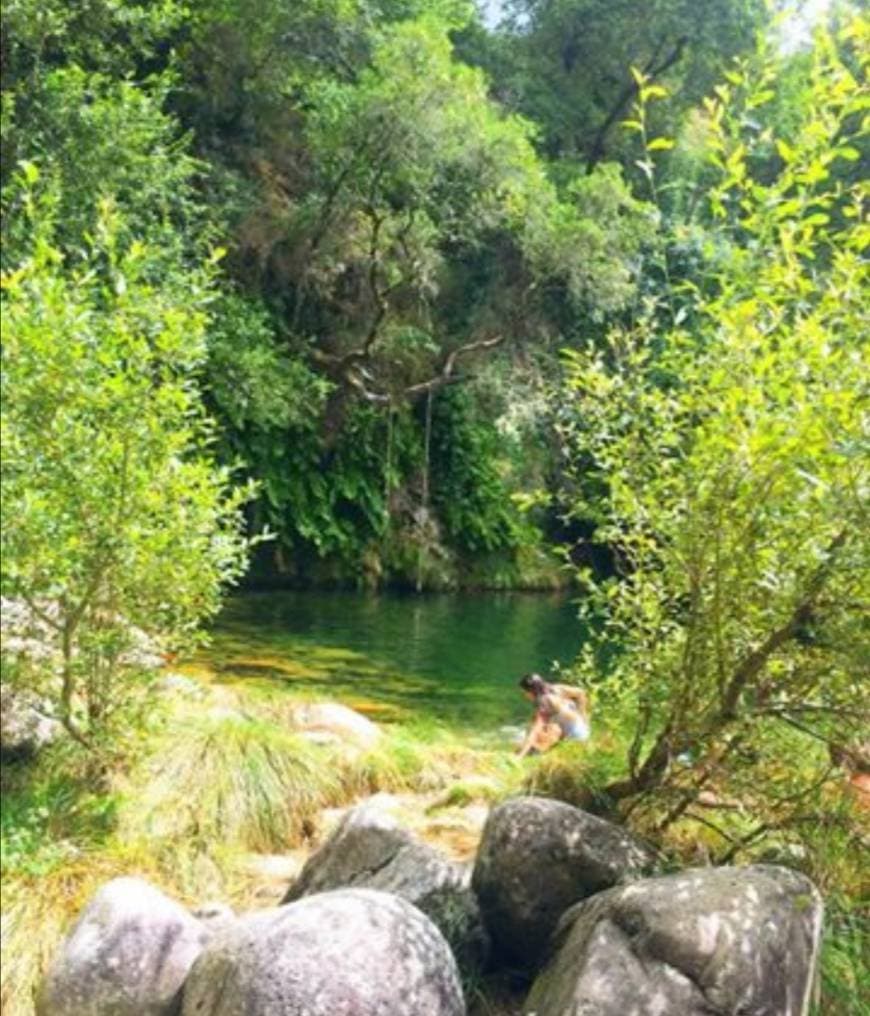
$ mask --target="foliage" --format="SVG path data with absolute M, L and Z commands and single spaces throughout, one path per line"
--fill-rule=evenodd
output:
M 183 645 L 194 639 L 199 621 L 217 611 L 221 584 L 239 576 L 246 546 L 239 534 L 239 508 L 247 489 L 228 490 L 228 476 L 209 461 L 210 424 L 202 412 L 196 374 L 203 359 L 207 276 L 202 270 L 185 274 L 185 302 L 179 303 L 180 280 L 161 289 L 150 283 L 153 253 L 145 244 L 119 242 L 118 216 L 109 204 L 104 205 L 92 239 L 83 238 L 80 256 L 69 266 L 55 245 L 51 201 L 25 185 L 21 199 L 30 219 L 33 237 L 30 256 L 3 276 L 2 473 L 8 525 L 3 530 L 2 594 L 23 600 L 43 625 L 61 671 L 57 682 L 50 668 L 31 668 L 25 678 L 52 702 L 58 716 L 72 734 L 89 742 L 124 701 L 122 674 L 135 640 L 134 626 Z M 36 169 L 27 164 L 23 171 L 32 186 L 36 184 Z
M 163 110 L 170 86 L 168 78 L 152 78 L 146 86 L 80 70 L 77 66 L 47 72 L 25 95 L 12 93 L 13 110 L 4 110 L 4 129 L 11 145 L 4 165 L 9 171 L 21 161 L 35 162 L 58 185 L 52 195 L 55 206 L 54 244 L 72 258 L 79 254 L 84 237 L 93 229 L 101 200 L 112 199 L 123 213 L 116 228 L 124 233 L 118 239 L 148 241 L 153 247 L 149 264 L 152 278 L 166 285 L 180 280 L 172 268 L 179 262 L 204 255 L 204 226 L 201 207 L 193 192 L 193 177 L 197 168 L 173 118 Z M 22 207 L 28 195 L 13 178 L 4 180 L 3 263 L 7 268 L 28 257 L 34 226 Z
M 627 169 L 631 164 L 617 127 L 637 91 L 629 70 L 634 66 L 656 83 L 669 85 L 670 99 L 655 112 L 660 131 L 667 131 L 716 84 L 722 69 L 735 54 L 752 49 L 766 10 L 758 0 L 718 0 L 701 5 L 688 0 L 623 0 L 607 3 L 596 0 L 512 0 L 499 32 L 470 49 L 462 47 L 470 59 L 478 59 L 492 74 L 495 88 L 508 104 L 541 125 L 541 146 L 549 157 L 592 168 L 604 159 L 618 159 Z
M 266 308 L 255 300 L 228 291 L 211 306 L 212 324 L 209 330 L 207 374 L 209 381 L 208 395 L 216 410 L 228 426 L 227 440 L 237 437 L 232 447 L 242 453 L 246 448 L 253 459 L 259 441 L 268 440 L 271 432 L 278 431 L 277 441 L 285 441 L 287 428 L 304 428 L 317 418 L 330 388 L 329 384 L 311 370 L 302 357 L 293 357 L 275 334 L 274 323 Z
M 188 846 L 207 850 L 217 843 L 267 852 L 300 840 L 316 812 L 338 798 L 338 772 L 320 764 L 316 751 L 280 726 L 250 717 L 229 714 L 171 725 L 141 803 L 140 814 L 128 815 L 120 833 L 128 840 L 145 831 L 152 837 L 186 842 Z
M 843 1013 L 865 1016 L 870 1010 L 870 969 L 868 965 L 870 938 L 870 922 L 865 910 L 839 900 L 828 904 L 822 944 L 820 1003 L 817 1016 L 839 1016 Z
M 292 332 L 316 336 L 315 361 L 334 381 L 382 404 L 423 393 L 427 377 L 443 382 L 456 360 L 495 344 L 496 335 L 521 335 L 533 283 L 565 286 L 573 297 L 606 309 L 622 305 L 631 289 L 627 264 L 639 241 L 641 214 L 612 170 L 591 185 L 578 185 L 567 200 L 560 199 L 531 147 L 529 124 L 504 114 L 488 99 L 482 74 L 454 61 L 446 25 L 430 16 L 385 27 L 373 38 L 369 64 L 352 77 L 316 75 L 302 87 L 300 149 L 271 152 L 276 164 L 261 168 L 263 201 L 271 204 L 239 228 L 239 241 L 289 284 L 281 298 Z M 472 299 L 457 274 L 469 259 L 488 257 L 512 271 L 511 285 L 489 272 L 489 285 Z
M 432 476 L 433 499 L 452 542 L 472 553 L 487 552 L 531 542 L 530 534 L 522 533 L 519 513 L 505 496 L 505 486 L 498 469 L 499 435 L 491 421 L 474 419 L 474 406 L 467 394 L 459 389 L 443 393 L 433 405 L 432 438 Z
M 419 452 L 414 433 L 409 431 L 407 417 L 384 418 L 364 405 L 349 412 L 341 432 L 331 445 L 323 441 L 317 429 L 318 418 L 310 417 L 287 430 L 262 431 L 246 443 L 251 473 L 263 478 L 263 512 L 286 550 L 295 550 L 302 558 L 334 556 L 348 568 L 346 575 L 355 575 L 361 549 L 384 535 L 389 522 L 388 503 L 390 489 L 407 464 L 408 456 Z
M 740 802 L 737 827 L 717 815 L 722 858 L 829 814 L 858 840 L 825 746 L 854 743 L 869 719 L 860 686 L 861 656 L 866 653 L 867 525 L 867 274 L 860 256 L 868 241 L 859 188 L 831 180 L 829 166 L 853 158 L 867 92 L 824 38 L 815 49 L 811 96 L 801 128 L 787 140 L 773 138 L 781 158 L 780 171 L 765 183 L 750 171 L 752 147 L 769 140 L 746 128 L 748 112 L 764 106 L 773 69 L 735 71 L 706 107 L 718 184 L 710 196 L 723 254 L 711 285 L 696 288 L 691 326 L 657 333 L 641 318 L 633 327 L 613 331 L 605 348 L 571 352 L 566 361 L 575 415 L 563 432 L 581 467 L 598 478 L 597 495 L 579 508 L 598 522 L 595 537 L 614 547 L 623 577 L 605 582 L 588 575 L 587 611 L 598 637 L 577 665 L 590 680 L 602 659 L 609 659 L 611 693 L 637 713 L 626 778 L 610 783 L 609 794 L 663 830 L 692 811 L 702 794 L 712 793 L 724 810 Z M 859 42 L 860 22 L 844 30 Z
M 11 0 L 3 5 L 2 18 L 3 52 L 3 89 L 15 90 L 32 82 L 47 70 L 76 65 L 87 71 L 107 73 L 119 78 L 132 74 L 156 60 L 168 41 L 179 31 L 188 14 L 186 6 L 174 0 L 127 0 L 122 4 L 107 0 L 90 0 L 72 5 L 59 0 Z
M 447 559 L 480 541 L 480 533 L 460 534 L 454 521 L 432 515 L 426 532 L 410 518 L 420 503 L 425 399 L 450 384 L 472 379 L 497 355 L 510 362 L 521 347 L 550 342 L 573 310 L 603 318 L 622 309 L 635 293 L 637 253 L 651 226 L 647 207 L 635 201 L 614 166 L 557 189 L 533 148 L 533 125 L 505 113 L 489 98 L 484 75 L 456 60 L 451 33 L 469 21 L 470 6 L 462 3 L 360 5 L 310 2 L 293 6 L 266 3 L 252 32 L 250 5 L 236 1 L 197 11 L 180 68 L 184 81 L 172 103 L 194 132 L 196 151 L 211 164 L 205 195 L 228 233 L 227 269 L 237 284 L 233 297 L 217 306 L 209 383 L 231 455 L 242 457 L 263 491 L 253 524 L 267 522 L 279 536 L 289 568 L 308 577 L 325 565 L 353 580 L 363 559 L 366 580 L 418 571 L 415 558 L 434 579 Z M 481 474 L 494 475 L 498 456 L 490 443 L 491 462 L 481 464 Z

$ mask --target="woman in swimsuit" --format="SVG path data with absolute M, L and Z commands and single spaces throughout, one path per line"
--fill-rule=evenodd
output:
M 558 684 L 550 685 L 537 674 L 527 674 L 518 682 L 526 697 L 535 704 L 536 710 L 530 729 L 518 753 L 521 758 L 532 751 L 541 752 L 546 751 L 561 740 L 585 741 L 589 739 L 588 700 L 585 692 L 573 686 Z

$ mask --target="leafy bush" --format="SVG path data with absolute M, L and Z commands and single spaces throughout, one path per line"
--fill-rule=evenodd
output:
M 525 542 L 533 542 L 529 533 L 524 533 L 520 515 L 511 501 L 498 469 L 499 435 L 491 421 L 476 419 L 472 402 L 466 392 L 452 391 L 441 394 L 433 404 L 432 439 L 432 500 L 443 519 L 450 541 L 467 551 L 481 553 L 518 546 Z
M 690 294 L 692 314 L 676 312 L 665 335 L 641 317 L 632 328 L 613 330 L 606 346 L 567 354 L 568 394 L 576 409 L 565 438 L 596 494 L 577 509 L 598 522 L 594 538 L 614 547 L 622 576 L 606 581 L 587 574 L 586 613 L 596 635 L 578 665 L 588 681 L 608 659 L 610 693 L 638 718 L 624 777 L 608 784 L 609 795 L 629 812 L 639 808 L 660 833 L 692 811 L 703 793 L 717 799 L 727 815 L 704 820 L 719 830 L 722 860 L 840 810 L 840 780 L 827 749 L 859 740 L 870 719 L 859 676 L 866 651 L 868 449 L 866 405 L 868 373 L 866 227 L 859 188 L 835 179 L 833 166 L 855 158 L 865 96 L 860 82 L 831 41 L 817 46 L 802 126 L 787 142 L 778 138 L 779 172 L 765 182 L 752 174 L 754 146 L 769 148 L 771 137 L 755 124 L 770 96 L 771 69 L 738 68 L 706 107 L 712 158 L 720 177 L 710 196 L 719 263 Z M 855 44 L 856 59 L 867 65 L 859 23 L 850 24 L 841 41 Z M 745 824 L 735 830 L 727 820 L 729 801 L 738 802 Z M 639 76 L 641 104 L 657 94 Z M 856 824 L 846 813 L 844 821 L 856 850 Z M 647 162 L 658 146 L 645 140 Z
M 26 165 L 22 201 L 34 235 L 28 257 L 3 275 L 2 473 L 5 510 L 14 523 L 3 527 L 2 595 L 23 600 L 43 627 L 59 666 L 27 668 L 20 677 L 52 702 L 58 717 L 72 735 L 87 743 L 108 722 L 124 699 L 121 673 L 133 663 L 127 655 L 136 643 L 134 626 L 180 645 L 194 640 L 199 622 L 219 608 L 221 585 L 241 574 L 246 545 L 240 535 L 239 506 L 249 494 L 245 487 L 229 492 L 227 472 L 217 470 L 207 455 L 212 429 L 202 410 L 196 376 L 204 355 L 206 276 L 202 271 L 186 272 L 186 301 L 179 302 L 180 279 L 160 289 L 151 282 L 152 252 L 144 243 L 120 243 L 118 217 L 106 202 L 92 239 L 83 238 L 80 258 L 71 266 L 53 243 L 54 225 L 48 200 L 36 196 L 36 168 Z
M 870 1010 L 870 918 L 865 910 L 841 900 L 828 903 L 822 945 L 821 972 L 821 997 L 816 1016 L 840 1016 L 847 1013 L 851 1016 L 868 1016 Z

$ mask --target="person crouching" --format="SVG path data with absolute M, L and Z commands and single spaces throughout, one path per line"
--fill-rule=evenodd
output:
M 518 752 L 520 758 L 532 752 L 539 753 L 548 750 L 561 740 L 588 741 L 590 733 L 588 698 L 583 690 L 569 685 L 547 683 L 539 674 L 527 674 L 521 678 L 519 685 L 525 696 L 535 705 L 535 712 L 528 732 Z

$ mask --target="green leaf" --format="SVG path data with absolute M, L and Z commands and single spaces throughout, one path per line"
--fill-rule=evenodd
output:
M 649 85 L 640 89 L 640 97 L 642 102 L 645 102 L 651 99 L 667 97 L 668 93 L 667 90 L 663 87 L 659 85 Z
M 776 139 L 775 144 L 777 151 L 784 162 L 789 163 L 793 160 L 795 154 L 792 148 L 782 139 Z
M 30 161 L 22 160 L 19 164 L 24 175 L 24 177 L 27 183 L 32 186 L 39 180 L 40 174 L 39 170 L 36 164 Z

